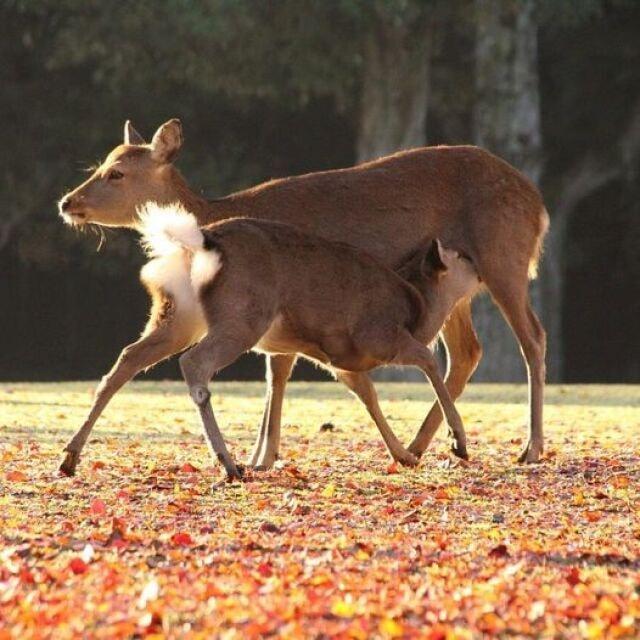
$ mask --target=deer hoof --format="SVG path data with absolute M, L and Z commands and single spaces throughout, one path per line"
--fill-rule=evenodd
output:
M 416 467 L 419 463 L 420 458 L 409 451 L 406 451 L 398 455 L 394 455 L 394 459 L 400 464 L 407 467 Z
M 67 451 L 64 459 L 62 463 L 59 468 L 60 473 L 67 477 L 71 477 L 75 475 L 77 465 L 79 461 L 79 453 L 71 451 Z
M 518 462 L 523 463 L 532 464 L 540 462 L 540 458 L 542 454 L 542 446 L 532 444 L 530 441 L 525 447 L 518 459 Z
M 262 460 L 258 460 L 254 465 L 250 465 L 253 470 L 258 472 L 262 472 L 267 471 L 272 469 L 275 463 L 275 459 L 262 458 Z

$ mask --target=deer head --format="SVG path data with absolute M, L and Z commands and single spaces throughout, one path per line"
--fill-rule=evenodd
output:
M 182 198 L 179 189 L 184 182 L 172 163 L 179 151 L 183 141 L 180 120 L 172 119 L 160 126 L 148 145 L 128 120 L 125 124 L 123 144 L 116 146 L 102 163 L 85 182 L 64 196 L 58 203 L 59 213 L 66 223 L 76 225 L 91 223 L 113 227 L 135 227 L 137 222 L 137 208 L 149 201 L 167 204 Z

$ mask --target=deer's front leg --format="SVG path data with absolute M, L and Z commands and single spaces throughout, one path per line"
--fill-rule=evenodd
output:
M 286 385 L 289 379 L 297 356 L 289 355 L 267 356 L 266 369 L 267 367 L 266 377 L 267 385 L 266 402 L 261 427 L 248 464 L 258 470 L 270 469 L 278 458 L 280 439 L 282 407 Z
M 87 418 L 65 447 L 66 454 L 59 471 L 68 476 L 74 476 L 80 455 L 97 420 L 111 399 L 120 388 L 140 372 L 186 348 L 191 342 L 191 334 L 188 330 L 190 320 L 179 316 L 174 309 L 172 301 L 167 298 L 162 306 L 152 312 L 152 318 L 140 339 L 124 348 L 111 370 L 102 379 L 95 393 L 93 403 Z

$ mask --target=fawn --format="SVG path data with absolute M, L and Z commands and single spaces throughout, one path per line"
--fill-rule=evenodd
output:
M 233 218 L 200 229 L 196 218 L 179 205 L 161 206 L 149 202 L 141 212 L 141 228 L 147 250 L 153 258 L 142 270 L 141 278 L 153 295 L 158 288 L 170 292 L 179 305 L 197 308 L 199 332 L 206 324 L 206 336 L 180 358 L 181 370 L 200 413 L 209 447 L 222 463 L 230 479 L 242 476 L 226 447 L 212 409 L 207 386 L 212 376 L 250 349 L 270 354 L 300 354 L 328 368 L 363 402 L 377 426 L 392 457 L 403 465 L 416 465 L 419 459 L 403 447 L 383 417 L 368 371 L 384 364 L 413 365 L 423 370 L 435 391 L 460 457 L 467 457 L 463 425 L 439 372 L 437 362 L 428 347 L 457 302 L 473 294 L 479 285 L 479 277 L 468 259 L 432 240 L 425 240 L 393 271 L 365 252 L 341 243 L 325 240 L 287 224 L 249 218 Z

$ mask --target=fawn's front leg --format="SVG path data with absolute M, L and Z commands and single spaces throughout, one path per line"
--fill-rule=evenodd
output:
M 64 448 L 66 454 L 59 471 L 68 476 L 74 476 L 82 451 L 97 420 L 113 396 L 129 381 L 141 371 L 150 367 L 186 348 L 192 341 L 191 334 L 188 330 L 188 319 L 177 314 L 172 300 L 167 297 L 162 305 L 152 311 L 152 317 L 140 339 L 124 348 L 111 370 L 102 379 L 96 390 L 88 417 Z

